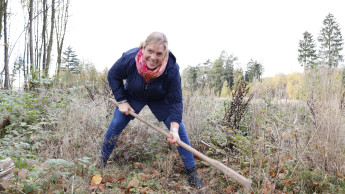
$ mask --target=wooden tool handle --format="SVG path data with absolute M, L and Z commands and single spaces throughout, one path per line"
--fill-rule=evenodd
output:
M 180 140 L 179 139 L 176 143 L 180 146 L 184 148 L 189 151 L 202 160 L 208 163 L 222 172 L 226 175 L 227 175 L 234 180 L 239 183 L 248 190 L 251 186 L 251 181 L 230 168 L 226 166 L 222 163 L 216 160 L 210 158 L 198 151 L 193 148 Z M 129 110 L 129 114 L 134 117 L 156 130 L 158 132 L 162 134 L 167 137 L 170 137 L 170 134 L 165 130 L 161 129 L 137 114 Z M 109 101 L 118 106 L 118 103 L 113 99 L 109 98 Z

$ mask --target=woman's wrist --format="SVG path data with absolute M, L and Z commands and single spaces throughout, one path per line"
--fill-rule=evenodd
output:
M 126 98 L 125 100 L 122 100 L 118 102 L 118 104 L 122 104 L 126 102 L 127 102 Z
M 173 127 L 169 130 L 172 132 L 177 132 L 177 134 L 179 129 L 174 127 Z

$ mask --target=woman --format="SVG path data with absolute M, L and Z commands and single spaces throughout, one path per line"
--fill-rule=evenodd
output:
M 112 66 L 108 73 L 108 81 L 116 100 L 119 104 L 115 111 L 114 116 L 107 131 L 103 142 L 101 154 L 100 166 L 105 167 L 107 161 L 115 146 L 119 136 L 130 120 L 135 118 L 129 115 L 129 111 L 139 113 L 146 104 L 148 106 L 159 121 L 163 121 L 169 130 L 171 135 L 168 139 L 171 143 L 176 145 L 176 141 L 180 139 L 186 144 L 190 144 L 182 119 L 182 99 L 181 78 L 179 72 L 179 67 L 173 54 L 168 49 L 168 42 L 166 37 L 163 33 L 157 32 L 153 32 L 147 37 L 146 41 L 141 44 L 140 48 L 135 48 L 123 53 L 122 57 Z M 186 169 L 187 179 L 190 185 L 200 189 L 204 184 L 197 176 L 193 154 L 182 147 L 178 147 L 179 153 L 184 163 Z M 124 78 L 126 82 L 124 86 L 123 82 Z

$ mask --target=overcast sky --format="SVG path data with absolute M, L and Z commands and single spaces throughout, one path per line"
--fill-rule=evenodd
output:
M 273 76 L 278 73 L 303 72 L 297 60 L 299 40 L 303 39 L 303 34 L 306 30 L 312 34 L 317 45 L 317 37 L 323 25 L 323 21 L 329 13 L 333 14 L 342 31 L 343 39 L 345 35 L 345 2 L 341 0 L 291 0 L 287 1 L 277 0 L 212 0 L 207 1 L 201 0 L 173 0 L 169 1 L 163 0 L 101 0 L 97 1 L 85 0 L 71 0 L 70 15 L 66 37 L 65 47 L 70 45 L 76 52 L 79 58 L 94 63 L 99 71 L 110 68 L 123 52 L 138 46 L 152 31 L 161 31 L 167 35 L 169 42 L 169 47 L 176 57 L 181 69 L 202 63 L 209 59 L 213 61 L 219 56 L 222 50 L 239 58 L 237 65 L 245 69 L 250 59 L 256 60 L 262 63 L 264 67 L 264 76 Z

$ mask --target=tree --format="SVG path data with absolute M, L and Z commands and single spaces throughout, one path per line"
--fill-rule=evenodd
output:
M 43 53 L 42 70 L 45 77 L 48 77 L 49 73 L 51 58 L 51 56 L 53 41 L 54 24 L 55 18 L 55 0 L 52 0 L 51 5 L 51 16 L 50 20 L 51 24 L 50 25 L 50 30 L 48 38 L 47 36 L 48 32 L 47 31 L 47 26 L 48 22 L 47 19 L 48 13 L 48 9 L 47 0 L 43 0 L 43 27 L 42 31 L 43 49 Z M 48 44 L 46 43 L 46 39 L 49 39 Z
M 62 70 L 68 72 L 66 73 L 79 74 L 80 72 L 79 63 L 80 65 L 80 63 L 74 50 L 69 46 L 63 53 L 63 63 L 61 67 Z
M 29 0 L 29 5 L 28 9 L 29 15 L 29 22 L 28 20 L 29 26 L 28 32 L 29 36 L 29 41 L 28 45 L 29 49 L 29 56 L 30 62 L 29 60 L 30 67 L 30 71 L 32 75 L 32 78 L 34 78 L 34 52 L 33 47 L 34 49 L 33 40 L 33 0 Z
M 237 61 L 237 57 L 232 56 L 234 55 L 229 55 L 223 50 L 218 58 L 213 62 L 211 74 L 212 84 L 212 86 L 215 90 L 214 94 L 220 94 L 223 86 L 224 81 L 228 81 L 227 87 L 232 88 L 234 82 L 234 78 L 233 71 L 234 62 Z
M 234 72 L 233 74 L 234 68 L 234 64 L 238 59 L 238 58 L 232 55 L 226 55 L 225 58 L 224 75 L 224 80 L 226 80 L 228 84 L 228 88 L 231 90 L 234 84 Z
M 192 92 L 196 91 L 198 87 L 198 80 L 197 82 L 199 68 L 197 67 L 199 66 L 195 67 L 188 66 L 184 71 L 183 75 L 184 79 L 184 86 L 190 90 Z
M 234 69 L 233 73 L 234 77 L 234 84 L 232 88 L 232 92 L 236 86 L 237 88 L 237 85 L 243 81 L 244 81 L 243 71 L 242 68 L 236 68 L 238 69 Z
M 225 83 L 224 81 L 223 86 L 221 91 L 221 95 L 219 96 L 226 97 L 230 97 L 231 95 L 231 91 L 228 85 L 228 83 L 225 79 Z
M 69 16 L 68 15 L 70 0 L 58 0 L 57 5 L 57 15 L 55 23 L 56 34 L 57 46 L 57 61 L 56 74 L 58 77 L 60 72 L 62 60 L 62 53 L 63 45 L 67 27 L 68 19 Z
M 3 23 L 2 22 L 3 14 L 5 6 L 5 0 L 0 0 L 0 39 L 1 41 L 2 33 Z
M 3 22 L 3 16 L 5 5 L 5 0 L 0 0 L 0 41 L 2 37 L 2 31 L 3 25 L 2 20 Z M 1 69 L 0 67 L 0 88 L 2 88 L 2 83 L 3 85 L 2 81 L 3 83 L 2 75 L 5 69 Z
M 317 63 L 317 58 L 315 46 L 316 48 L 316 46 L 312 36 L 309 32 L 308 33 L 307 31 L 303 33 L 303 40 L 300 40 L 299 43 L 299 47 L 298 52 L 299 52 L 298 56 L 298 60 L 302 67 L 304 67 L 305 70 L 315 67 Z
M 251 82 L 255 79 L 258 79 L 260 82 L 262 77 L 263 71 L 263 67 L 260 63 L 255 60 L 255 62 L 252 58 L 247 64 L 247 71 L 245 73 L 245 81 L 250 82 Z
M 80 64 L 82 71 L 80 77 L 81 80 L 87 81 L 91 81 L 98 80 L 99 78 L 99 74 L 95 66 L 92 62 L 86 61 L 88 62 L 82 61 Z
M 14 79 L 15 74 L 16 76 L 17 70 L 18 72 L 19 84 L 22 82 L 21 81 L 21 73 L 23 70 L 23 73 L 25 68 L 24 63 L 25 63 L 23 58 L 22 57 L 18 57 L 14 63 L 13 68 L 13 78 L 11 79 Z M 20 89 L 20 85 L 19 86 L 19 90 Z M 12 84 L 13 86 L 13 81 Z
M 4 70 L 5 74 L 4 89 L 8 89 L 10 88 L 10 84 L 9 65 L 9 54 L 8 49 L 9 45 L 8 42 L 7 17 L 7 10 L 8 0 L 1 0 L 1 11 L 3 15 L 3 26 L 2 24 L 4 35 Z M 2 22 L 1 20 L 0 23 Z
M 197 82 L 199 83 L 200 91 L 203 92 L 205 88 L 209 90 L 210 92 L 210 88 L 211 84 L 210 85 L 211 80 L 210 79 L 211 75 L 212 63 L 210 59 L 209 59 L 203 63 L 198 65 L 198 69 Z
M 272 80 L 274 89 L 274 97 L 279 98 L 277 99 L 282 99 L 287 97 L 286 89 L 287 83 L 287 76 L 284 74 L 276 74 L 273 78 Z
M 212 87 L 215 89 L 214 94 L 219 95 L 221 91 L 223 83 L 223 71 L 224 73 L 223 65 L 222 54 L 219 58 L 214 61 L 212 69 L 212 82 L 213 80 Z
M 339 63 L 343 61 L 343 55 L 340 53 L 343 48 L 342 45 L 343 45 L 343 41 L 340 28 L 333 15 L 329 13 L 323 21 L 324 26 L 321 30 L 318 39 L 321 45 L 320 52 L 320 56 L 324 64 L 326 64 L 331 68 L 336 67 L 340 64 Z
M 293 73 L 286 76 L 287 80 L 286 87 L 286 92 L 288 96 L 289 99 L 301 99 L 303 96 L 304 95 L 303 92 L 304 81 L 303 76 L 301 73 Z
M 46 37 L 47 31 L 47 23 L 48 11 L 47 0 L 43 0 L 42 3 L 43 8 L 42 13 L 43 11 L 42 29 L 42 34 L 41 32 L 42 40 L 42 45 L 43 49 L 40 51 L 43 52 L 42 61 L 42 66 L 43 72 L 45 72 L 47 68 L 46 65 L 47 49 L 46 51 L 47 43 Z

